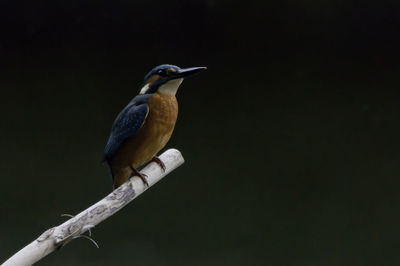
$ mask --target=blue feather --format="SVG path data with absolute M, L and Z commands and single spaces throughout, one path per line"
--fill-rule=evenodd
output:
M 129 138 L 137 134 L 140 129 L 144 123 L 149 110 L 147 102 L 151 95 L 139 95 L 134 98 L 131 101 L 120 113 L 113 123 L 110 135 L 104 151 L 104 159 L 107 160 L 111 159 L 124 142 Z

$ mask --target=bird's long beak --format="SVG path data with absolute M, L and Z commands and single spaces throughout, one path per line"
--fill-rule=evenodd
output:
M 173 79 L 179 78 L 183 78 L 194 75 L 203 71 L 207 69 L 207 67 L 192 67 L 190 68 L 186 68 L 178 70 L 173 76 Z

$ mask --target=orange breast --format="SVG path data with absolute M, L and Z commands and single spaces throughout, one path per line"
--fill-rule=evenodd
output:
M 139 167 L 151 160 L 166 144 L 171 137 L 176 121 L 178 113 L 178 104 L 175 96 L 156 93 L 148 100 L 149 112 L 144 124 L 137 134 L 126 141 L 116 153 L 111 162 L 111 166 L 114 176 L 114 178 L 121 179 L 117 177 L 119 172 L 124 176 L 121 178 L 127 180 L 130 174 L 129 168 L 131 166 L 135 168 Z

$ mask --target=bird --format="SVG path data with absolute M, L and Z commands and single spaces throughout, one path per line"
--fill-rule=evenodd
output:
M 119 114 L 112 125 L 110 134 L 104 150 L 104 160 L 108 163 L 113 181 L 114 189 L 116 189 L 133 176 L 139 176 L 145 185 L 149 186 L 145 174 L 139 172 L 138 168 L 149 162 L 154 161 L 165 171 L 165 165 L 156 154 L 165 147 L 173 132 L 176 122 L 178 114 L 178 103 L 176 97 L 177 91 L 184 79 L 207 69 L 206 67 L 199 67 L 181 68 L 175 65 L 163 64 L 152 69 L 144 78 L 139 94 L 133 98 Z

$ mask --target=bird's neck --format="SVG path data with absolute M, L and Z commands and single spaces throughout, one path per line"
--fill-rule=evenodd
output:
M 183 78 L 179 78 L 181 79 L 177 79 L 171 80 L 160 86 L 157 91 L 158 93 L 163 94 L 171 95 L 175 96 L 177 91 L 183 80 Z

